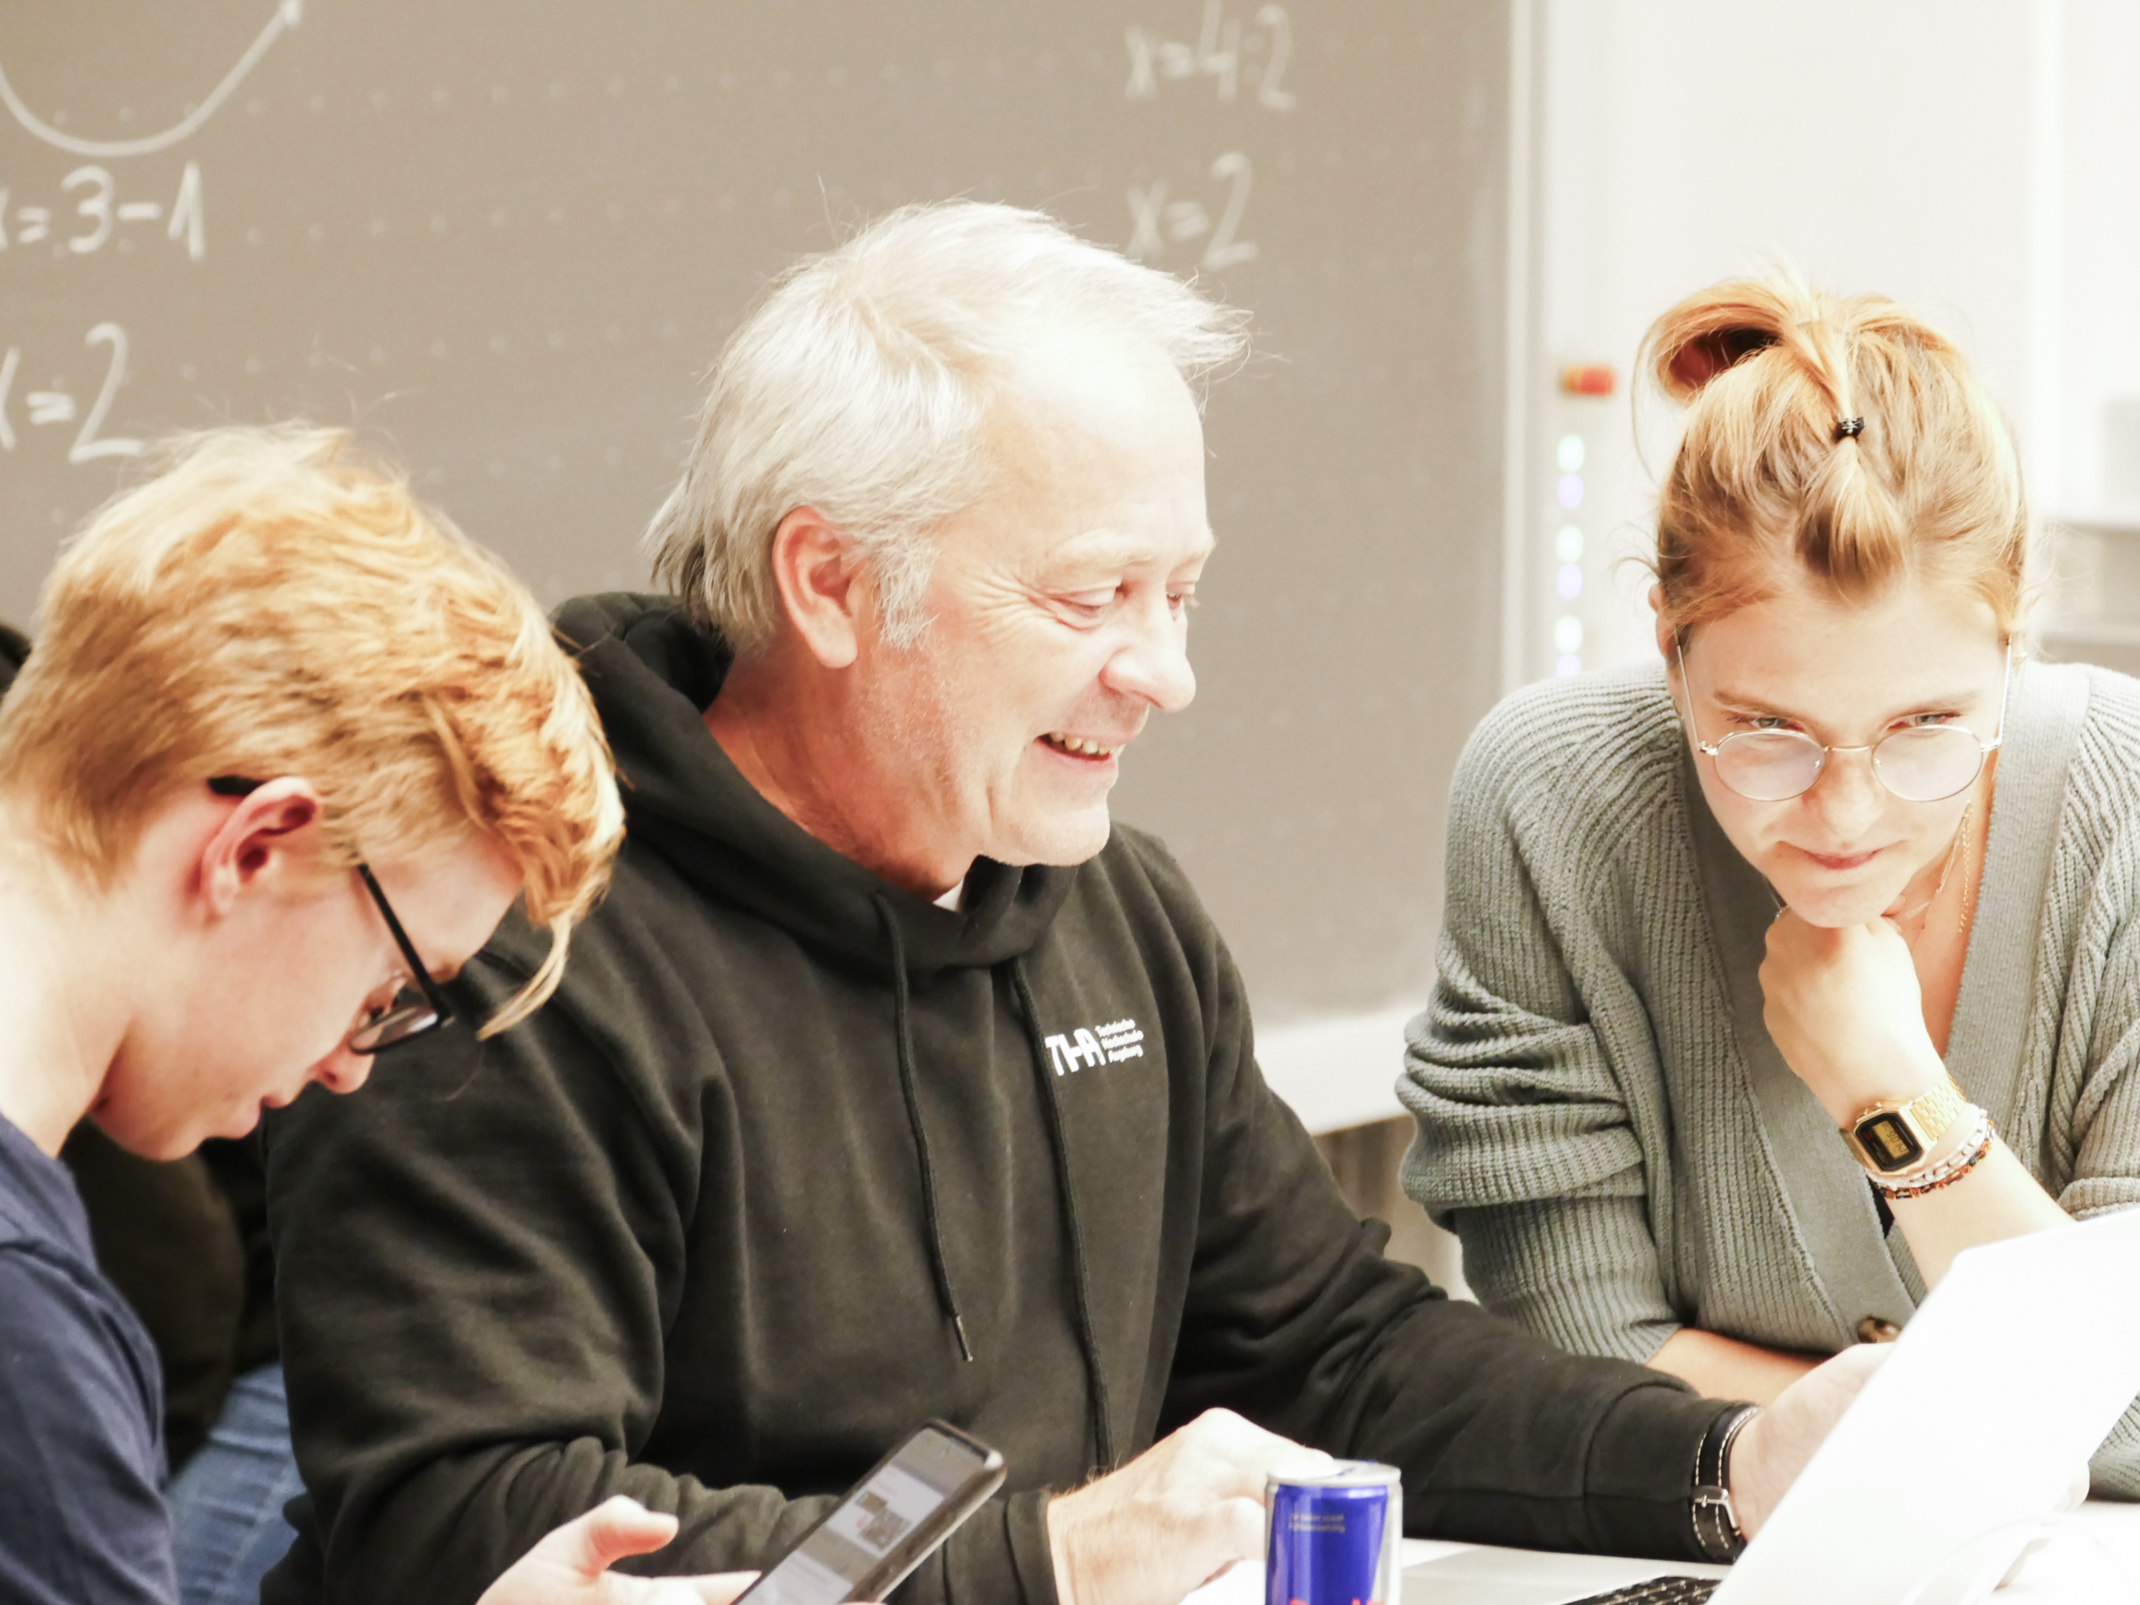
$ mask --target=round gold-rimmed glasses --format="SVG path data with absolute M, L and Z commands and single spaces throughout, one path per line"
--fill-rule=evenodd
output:
M 1960 724 L 1910 726 L 1895 730 L 1868 746 L 1829 746 L 1802 731 L 1762 730 L 1735 732 L 1714 743 L 1702 741 L 1692 721 L 1693 693 L 1681 643 L 1675 635 L 1674 647 L 1687 697 L 1686 723 L 1692 744 L 1712 761 L 1719 781 L 1747 800 L 1770 802 L 1792 800 L 1814 786 L 1832 753 L 1867 752 L 1876 778 L 1895 796 L 1913 802 L 1936 802 L 1958 795 L 1976 781 L 1989 755 L 2002 745 L 2012 664 L 2012 644 L 2007 642 L 1997 729 L 1988 742 Z

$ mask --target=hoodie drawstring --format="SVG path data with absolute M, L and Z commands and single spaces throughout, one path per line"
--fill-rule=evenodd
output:
M 963 1357 L 970 1364 L 974 1357 L 952 1287 L 944 1254 L 931 1159 L 916 1088 L 910 1017 L 910 992 L 903 937 L 890 901 L 880 896 L 874 900 L 889 933 L 893 975 L 897 1058 L 903 1097 L 916 1150 L 933 1279 L 942 1311 L 952 1326 Z
M 1088 1374 L 1088 1396 L 1095 1447 L 1100 1468 L 1104 1473 L 1116 1469 L 1108 1394 L 1092 1318 L 1087 1267 L 1074 1187 L 1054 1076 L 1050 1074 L 1050 1058 L 1041 1034 L 1038 1013 L 1021 958 L 1010 960 L 1011 977 L 1023 1014 L 1036 1069 L 1041 1081 L 1068 1242 L 1080 1349 Z

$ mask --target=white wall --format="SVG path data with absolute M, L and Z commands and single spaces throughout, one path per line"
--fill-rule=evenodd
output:
M 2140 68 L 2140 8 L 2126 0 L 2067 0 L 2062 9 L 2057 210 L 2060 224 L 2055 296 L 2060 403 L 2057 417 L 2034 420 L 2055 431 L 2057 509 L 2071 514 L 2134 513 L 2132 493 L 2120 498 L 2106 493 L 2104 411 L 2109 402 L 2140 400 L 2140 98 L 2133 85 Z M 2123 442 L 2125 480 L 2140 478 L 2140 442 L 2129 433 Z
M 1653 655 L 1642 576 L 1614 560 L 1645 549 L 1653 479 L 1637 458 L 1629 414 L 1635 352 L 1648 323 L 1677 299 L 1718 279 L 1788 260 L 1821 287 L 1882 292 L 1925 308 L 1965 345 L 2017 422 L 2038 497 L 2057 505 L 2061 478 L 2093 475 L 2096 403 L 2069 399 L 2062 375 L 2082 344 L 2091 387 L 2115 387 L 2140 349 L 2140 315 L 2130 288 L 2136 243 L 2128 153 L 2140 150 L 2140 111 L 2127 84 L 2140 52 L 2140 8 L 2115 0 L 1796 0 L 1788 7 L 1712 0 L 1533 0 L 1536 28 L 1528 468 L 1524 484 L 1525 678 L 1554 671 L 1551 629 L 1563 613 L 1585 624 L 1585 668 Z M 1584 594 L 1570 607 L 1555 596 L 1556 443 L 1571 431 L 1585 440 Z M 1556 376 L 1571 361 L 1612 363 L 1621 383 L 1609 401 L 1562 397 Z M 1647 395 L 1647 452 L 1654 468 L 1669 455 L 1672 410 Z M 2086 431 L 2057 428 L 2077 411 L 2091 420 Z

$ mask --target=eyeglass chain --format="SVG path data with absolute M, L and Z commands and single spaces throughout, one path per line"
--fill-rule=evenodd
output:
M 1898 924 L 1924 913 L 1937 901 L 1954 870 L 1957 860 L 1962 864 L 1961 908 L 1957 924 L 1957 933 L 1966 935 L 1973 917 L 1973 905 L 1971 897 L 1969 855 L 1965 847 L 1974 802 L 1973 798 L 1965 807 L 1939 879 L 1932 892 L 1919 904 L 1894 916 Z

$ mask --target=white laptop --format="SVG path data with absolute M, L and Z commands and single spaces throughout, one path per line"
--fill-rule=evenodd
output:
M 1699 1599 L 1706 1584 L 1658 1582 L 1672 1575 L 1719 1578 L 1708 1605 L 1963 1605 L 1986 1595 L 2065 1499 L 2076 1475 L 2140 1391 L 2140 1209 L 1966 1251 L 1908 1324 L 1894 1351 L 1831 1433 L 1761 1532 L 1731 1569 L 1469 1547 L 1411 1566 L 1404 1573 L 1404 1605 L 1572 1605 L 1578 1601 L 1672 1602 Z

